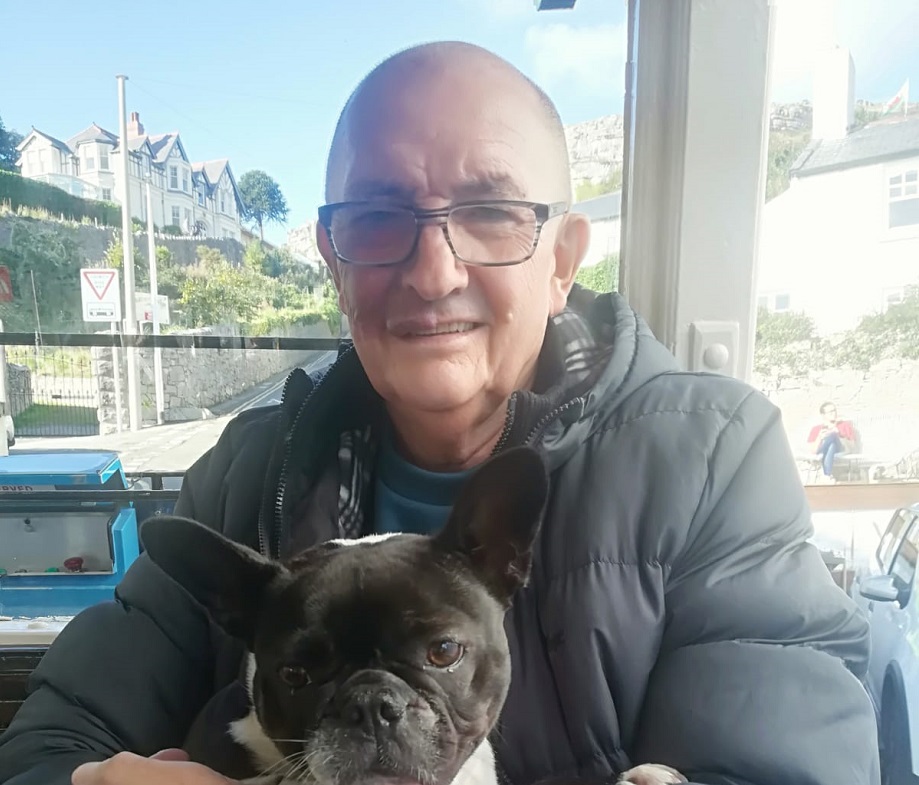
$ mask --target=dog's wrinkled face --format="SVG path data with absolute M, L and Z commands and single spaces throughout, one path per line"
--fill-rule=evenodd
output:
M 433 538 L 411 535 L 371 537 L 349 543 L 337 541 L 311 548 L 284 565 L 271 562 L 192 521 L 161 517 L 144 523 L 142 538 L 149 556 L 202 603 L 228 632 L 245 640 L 256 661 L 250 687 L 258 729 L 286 762 L 290 779 L 333 785 L 353 785 L 376 782 L 448 785 L 494 727 L 510 682 L 510 661 L 503 625 L 504 613 L 515 591 L 528 580 L 532 547 L 548 492 L 545 468 L 535 451 L 517 448 L 486 463 L 465 486 L 443 531 Z M 263 766 L 271 763 L 271 748 L 261 754 Z

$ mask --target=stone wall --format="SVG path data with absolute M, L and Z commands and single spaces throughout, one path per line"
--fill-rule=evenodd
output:
M 32 387 L 30 370 L 25 366 L 13 363 L 7 363 L 8 392 L 10 399 L 10 414 L 15 417 L 32 405 Z
M 0 248 L 12 248 L 14 231 L 28 231 L 29 224 L 39 225 L 46 230 L 52 230 L 73 241 L 80 249 L 80 253 L 88 266 L 101 261 L 110 244 L 121 236 L 121 232 L 109 227 L 99 227 L 68 222 L 54 222 L 3 214 L 0 218 Z M 215 248 L 233 264 L 241 264 L 245 249 L 240 242 L 230 239 L 178 237 L 156 234 L 156 245 L 168 247 L 178 265 L 188 266 L 197 262 L 196 252 L 199 245 Z M 134 243 L 145 260 L 147 260 L 147 244 L 146 233 L 133 233 Z M 74 280 L 78 281 L 78 271 L 74 271 Z
M 164 400 L 164 421 L 182 421 L 213 416 L 210 409 L 231 399 L 264 381 L 304 364 L 323 352 L 306 351 L 239 349 L 162 349 Z M 117 428 L 115 369 L 111 349 L 95 347 L 92 351 L 93 371 L 98 381 L 100 433 L 109 433 Z M 139 359 L 143 421 L 156 422 L 153 349 L 139 351 Z M 286 332 L 278 331 L 285 337 L 334 337 L 324 322 L 313 325 L 291 327 Z M 127 400 L 126 351 L 118 350 L 122 399 L 122 423 L 128 423 Z M 189 331 L 188 334 L 238 336 L 236 327 L 218 326 Z

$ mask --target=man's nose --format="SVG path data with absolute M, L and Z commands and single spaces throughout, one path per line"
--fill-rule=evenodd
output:
M 443 299 L 455 291 L 465 288 L 468 282 L 468 273 L 465 264 L 455 257 L 447 240 L 445 224 L 432 223 L 421 227 L 415 254 L 405 265 L 403 275 L 403 283 L 415 290 L 422 299 L 429 302 Z

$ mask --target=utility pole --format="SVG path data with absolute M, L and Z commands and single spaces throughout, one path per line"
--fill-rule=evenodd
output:
M 152 333 L 155 337 L 160 334 L 160 327 L 158 305 L 158 289 L 156 247 L 154 232 L 153 207 L 151 183 L 152 174 L 146 181 L 146 201 L 150 288 L 152 319 Z M 164 391 L 161 348 L 155 345 L 154 350 L 154 376 L 156 411 L 156 419 L 158 426 L 164 423 Z
M 12 403 L 8 381 L 5 345 L 0 344 L 0 415 L 12 415 Z M 5 427 L 0 427 L 0 457 L 8 456 L 9 452 Z M 3 333 L 3 323 L 0 319 L 0 333 Z M 2 417 L 0 417 L 0 426 L 3 425 Z
M 118 87 L 120 138 L 119 144 L 121 154 L 119 162 L 122 174 L 123 189 L 122 200 L 122 229 L 125 313 L 125 324 L 124 333 L 132 336 L 137 334 L 138 325 L 136 315 L 132 220 L 130 205 L 129 165 L 130 159 L 127 132 L 127 116 L 125 96 L 125 84 L 127 77 L 123 75 L 117 75 Z M 130 431 L 139 431 L 141 424 L 141 414 L 137 348 L 130 345 L 127 349 L 128 404 Z

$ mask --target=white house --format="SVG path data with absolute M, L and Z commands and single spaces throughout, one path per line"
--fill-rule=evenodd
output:
M 902 298 L 907 285 L 919 285 L 919 116 L 891 115 L 853 131 L 853 67 L 848 51 L 836 49 L 823 64 L 815 80 L 813 139 L 792 167 L 790 188 L 764 206 L 757 291 L 759 305 L 778 311 L 801 311 L 812 317 L 820 334 L 831 334 L 854 327 L 863 315 L 881 311 Z
M 173 225 L 189 232 L 196 230 L 203 236 L 240 239 L 242 203 L 237 184 L 227 159 L 192 163 L 177 132 L 148 136 L 136 112 L 131 114 L 128 130 L 127 148 L 130 156 L 128 178 L 132 217 L 147 222 L 146 182 L 151 184 L 154 222 L 157 226 Z M 119 137 L 94 123 L 65 143 L 33 127 L 17 148 L 20 154 L 18 162 L 22 176 L 50 183 L 76 196 L 123 203 L 124 183 L 119 159 L 121 150 Z
M 590 242 L 582 266 L 589 267 L 598 263 L 608 256 L 620 254 L 620 229 L 621 191 L 617 191 L 575 203 L 570 211 L 586 215 L 591 221 L 591 233 Z

